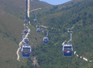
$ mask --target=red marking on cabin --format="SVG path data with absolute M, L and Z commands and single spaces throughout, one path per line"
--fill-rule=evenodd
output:
M 67 53 L 67 51 L 64 52 Z
M 26 53 L 25 50 L 24 53 Z

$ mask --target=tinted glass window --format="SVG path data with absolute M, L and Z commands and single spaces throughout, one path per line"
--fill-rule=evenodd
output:
M 71 46 L 65 46 L 64 48 L 65 52 L 67 49 L 67 51 L 71 51 Z
M 71 48 L 71 46 L 66 46 L 63 48 Z
M 26 52 L 30 52 L 30 48 L 23 48 L 23 52 L 26 51 Z

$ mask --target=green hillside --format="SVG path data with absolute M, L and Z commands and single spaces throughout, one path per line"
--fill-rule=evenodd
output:
M 31 59 L 36 56 L 36 59 L 38 64 L 36 64 L 37 68 L 93 68 L 93 64 L 92 66 L 93 61 L 93 49 L 93 41 L 92 43 L 93 37 L 93 15 L 93 1 L 91 0 L 73 0 L 64 4 L 55 6 L 50 5 L 44 2 L 42 2 L 35 0 L 34 2 L 35 8 L 43 8 L 40 10 L 36 11 L 38 19 L 38 22 L 42 23 L 40 24 L 46 26 L 47 26 L 49 31 L 49 43 L 47 44 L 43 44 L 42 39 L 44 35 L 42 32 L 39 34 L 36 33 L 36 29 L 35 25 L 37 25 L 33 23 L 34 16 L 31 12 L 31 20 L 30 18 L 31 24 L 29 26 L 31 30 L 29 37 L 30 43 L 29 43 L 32 47 L 32 53 L 31 58 L 27 59 L 22 58 L 19 60 L 21 60 L 20 62 L 16 60 L 17 56 L 16 55 L 16 51 L 18 47 L 19 42 L 22 40 L 22 36 L 21 33 L 24 27 L 23 26 L 24 22 L 23 19 L 25 14 L 24 12 L 25 2 L 21 0 L 14 0 L 16 1 L 11 0 L 5 1 L 7 0 L 3 0 L 1 1 L 0 2 L 0 42 L 0 49 L 0 68 L 34 68 L 33 63 Z M 73 32 L 73 38 L 71 44 L 73 45 L 74 51 L 76 51 L 79 56 L 77 58 L 75 54 L 71 57 L 63 57 L 62 50 L 62 44 L 65 40 L 68 41 L 69 39 L 69 34 L 64 32 L 67 32 L 67 28 L 72 28 Z M 79 58 L 80 56 L 82 56 L 88 58 L 88 62 L 84 60 Z M 89 62 L 90 59 L 92 62 Z
M 17 0 L 19 1 L 15 0 L 6 0 L 8 1 L 4 0 L 0 0 L 0 9 L 11 14 L 16 16 L 22 19 L 26 16 L 24 16 L 25 14 L 24 15 L 25 10 L 25 0 Z M 34 1 L 34 4 L 32 5 L 35 5 L 35 9 L 38 8 L 45 8 L 47 9 L 53 6 L 49 4 L 44 2 L 38 1 Z M 31 9 L 32 11 L 32 6 Z
M 40 66 L 40 68 L 93 68 L 92 63 L 91 63 L 79 58 L 81 56 L 88 58 L 88 60 L 93 60 L 93 55 L 92 51 L 93 47 L 92 45 L 93 45 L 92 39 L 93 41 L 93 27 L 92 29 L 93 25 L 93 12 L 92 14 L 93 10 L 93 1 L 91 0 L 73 0 L 73 1 L 57 6 L 55 6 L 49 10 L 42 13 L 40 13 L 37 15 L 41 17 L 39 17 L 39 22 L 44 25 L 50 27 L 48 28 L 49 32 L 49 40 L 50 38 L 49 44 L 46 45 L 42 44 L 40 45 L 42 46 L 37 47 L 37 48 L 33 53 L 33 55 L 37 55 L 37 59 Z M 79 56 L 78 59 L 75 55 L 72 57 L 68 57 L 70 58 L 63 57 L 62 52 L 62 45 L 61 45 L 65 40 L 68 41 L 69 39 L 69 34 L 65 34 L 63 33 L 67 32 L 67 28 L 74 28 L 71 30 L 75 31 L 73 33 L 73 41 L 71 43 L 73 44 L 74 50 L 75 51 L 76 51 Z
M 22 30 L 25 28 L 23 27 L 24 21 L 18 18 L 17 17 L 10 14 L 4 11 L 0 10 L 0 49 L 1 47 L 0 51 L 0 55 L 1 53 L 0 58 L 0 67 L 3 68 L 7 67 L 8 68 L 21 68 L 22 65 L 27 66 L 27 59 L 23 59 L 22 57 L 20 62 L 19 62 L 16 60 L 17 58 L 16 54 L 17 48 L 20 46 L 18 45 L 19 43 L 22 39 L 22 34 L 21 36 Z M 36 28 L 32 26 L 30 26 L 31 30 L 31 32 L 29 36 L 30 44 L 32 47 L 32 49 L 34 44 L 34 46 L 40 45 L 39 44 L 39 43 L 42 39 L 42 36 L 41 35 L 36 33 Z M 40 36 L 41 38 L 39 38 Z M 37 41 L 36 39 L 37 37 Z M 32 46 L 32 42 L 33 44 Z
M 22 34 L 21 36 L 22 30 L 25 28 L 23 27 L 24 21 L 22 19 L 24 18 L 25 12 L 24 14 L 25 6 L 25 1 L 20 0 L 18 1 L 14 0 L 16 1 L 11 0 L 5 1 L 7 0 L 3 0 L 1 1 L 0 2 L 0 41 L 1 41 L 0 45 L 1 43 L 0 48 L 1 48 L 0 51 L 1 52 L 0 59 L 0 68 L 7 68 L 5 67 L 10 68 L 17 68 L 28 67 L 28 63 L 27 65 L 28 61 L 29 63 L 28 59 L 22 59 L 24 58 L 19 59 L 22 61 L 19 62 L 15 59 L 17 59 L 16 52 L 16 51 L 19 46 L 18 43 L 19 45 L 19 43 L 22 39 Z M 42 39 L 42 35 L 41 37 L 42 33 L 41 35 L 36 33 L 36 28 L 30 25 L 30 27 L 31 31 L 29 36 L 30 44 L 32 47 L 32 48 L 38 46 Z M 45 7 L 48 8 L 50 6 L 51 8 L 51 5 L 48 4 L 43 2 L 38 2 L 36 9 L 37 8 L 41 8 L 39 7 L 43 8 Z M 37 1 L 33 2 L 36 3 L 37 3 Z M 43 6 L 40 6 L 41 3 Z

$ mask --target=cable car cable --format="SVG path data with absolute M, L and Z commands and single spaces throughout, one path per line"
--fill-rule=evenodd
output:
M 22 34 L 22 41 L 20 42 L 19 43 L 19 48 L 18 48 L 16 53 L 17 55 L 17 60 L 20 61 L 19 51 L 21 48 L 21 53 L 23 57 L 29 57 L 31 53 L 31 46 L 26 45 L 29 43 L 28 42 L 29 41 L 24 39 L 27 38 L 30 32 L 30 28 L 28 26 L 27 22 L 25 22 L 24 26 L 24 30 L 27 29 L 29 31 L 25 33 L 25 30 Z M 29 5 L 30 6 L 29 0 L 25 0 L 26 2 L 26 12 L 27 10 L 26 14 L 26 20 L 28 20 L 27 17 L 28 16 L 29 18 L 29 10 L 27 9 L 30 9 Z M 23 53 L 24 49 L 27 51 L 30 51 L 28 53 L 26 52 Z M 24 45 L 23 41 L 27 42 Z M 27 50 L 27 48 L 28 48 L 28 49 Z
M 34 15 L 35 17 L 34 22 L 36 23 L 37 21 L 38 26 L 37 30 L 36 28 L 37 33 L 40 33 L 41 29 L 40 28 L 40 23 L 38 23 L 36 12 L 34 9 L 34 5 L 31 7 L 33 7 L 32 14 L 34 10 Z M 32 2 L 32 4 L 33 4 L 33 3 Z
M 67 43 L 68 45 L 71 40 L 72 42 L 72 31 L 69 31 L 70 35 L 70 39 Z

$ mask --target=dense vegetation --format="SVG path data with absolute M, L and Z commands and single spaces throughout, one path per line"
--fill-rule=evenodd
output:
M 38 22 L 39 22 L 43 25 L 47 26 L 49 31 L 49 40 L 50 40 L 48 44 L 44 44 L 41 42 L 44 35 L 43 33 L 38 34 L 34 31 L 36 31 L 35 25 L 37 25 L 33 23 L 34 16 L 31 12 L 31 18 L 30 20 L 32 25 L 30 26 L 31 30 L 31 35 L 29 36 L 31 47 L 32 45 L 32 53 L 31 57 L 37 56 L 38 66 L 36 63 L 37 68 L 93 68 L 93 67 L 92 63 L 87 62 L 82 59 L 78 58 L 77 57 L 73 55 L 73 57 L 63 57 L 62 50 L 62 44 L 65 40 L 68 41 L 69 39 L 69 34 L 64 32 L 67 32 L 67 28 L 72 28 L 73 32 L 73 38 L 71 43 L 73 46 L 75 52 L 76 50 L 78 54 L 87 58 L 90 60 L 92 60 L 93 55 L 92 51 L 93 53 L 93 41 L 92 43 L 93 37 L 93 15 L 93 1 L 91 0 L 73 0 L 67 3 L 61 5 L 53 6 L 53 7 L 50 5 L 43 2 L 40 2 L 37 0 L 34 3 L 36 8 L 43 8 L 40 10 L 36 11 L 37 16 L 38 18 Z M 4 52 L 0 54 L 0 64 L 1 68 L 6 68 L 4 67 L 11 68 L 34 68 L 33 65 L 31 58 L 27 59 L 23 59 L 22 57 L 20 62 L 19 63 L 16 59 L 16 51 L 18 47 L 18 43 L 19 43 L 21 39 L 21 35 L 20 33 L 23 28 L 23 23 L 22 19 L 24 19 L 24 14 L 23 10 L 25 5 L 24 4 L 21 0 L 18 1 L 13 2 L 15 1 L 9 0 L 12 2 L 9 4 L 5 0 L 1 1 L 0 2 L 2 7 L 0 7 L 1 8 L 0 15 L 0 39 L 1 41 L 0 52 Z M 11 3 L 15 3 L 17 2 L 18 5 Z M 8 5 L 11 8 L 7 8 Z M 21 1 L 21 5 L 20 7 L 20 3 Z M 11 6 L 12 4 L 13 6 L 13 7 Z M 16 9 L 13 8 L 16 7 Z M 42 6 L 43 5 L 45 6 Z M 14 25 L 16 26 L 13 26 Z
M 37 55 L 37 59 L 40 66 L 40 68 L 93 68 L 92 63 L 87 62 L 79 58 L 78 58 L 75 56 L 67 58 L 63 57 L 61 49 L 62 49 L 62 45 L 61 45 L 65 40 L 68 41 L 69 39 L 69 34 L 64 34 L 67 30 L 67 28 L 73 28 L 71 29 L 75 32 L 73 32 L 73 39 L 72 43 L 74 48 L 74 51 L 78 51 L 76 52 L 81 56 L 85 57 L 91 60 L 93 59 L 92 57 L 93 57 L 92 51 L 93 47 L 93 41 L 92 43 L 93 37 L 93 27 L 92 29 L 93 25 L 93 12 L 92 14 L 93 10 L 93 1 L 91 0 L 86 0 L 78 1 L 75 0 L 70 2 L 59 6 L 55 6 L 49 10 L 45 11 L 46 12 L 40 13 L 38 11 L 39 21 L 40 22 L 42 22 L 40 23 L 49 27 L 48 29 L 49 31 L 49 40 L 50 38 L 49 44 L 42 44 L 35 49 L 35 51 L 33 48 L 33 52 L 32 55 Z M 63 8 L 60 8 L 61 7 Z
M 20 45 L 18 45 L 21 40 L 22 40 L 22 36 L 21 34 L 24 27 L 23 28 L 24 21 L 23 21 L 25 13 L 24 14 L 25 5 L 25 1 L 20 0 L 18 1 L 14 0 L 16 1 L 11 0 L 5 1 L 7 0 L 4 0 L 0 1 L 0 49 L 1 47 L 0 52 L 0 68 L 7 68 L 5 67 L 10 68 L 18 68 L 25 67 L 29 66 L 27 64 L 27 62 L 28 64 L 27 59 L 23 59 L 23 57 L 19 63 L 16 59 L 17 58 L 16 54 L 16 51 L 19 46 Z M 34 44 L 34 46 L 39 45 L 39 41 L 40 43 L 42 39 L 42 35 L 41 37 L 42 34 L 37 34 L 36 32 L 36 28 L 31 25 L 30 24 L 31 32 L 29 36 L 30 41 L 30 45 L 32 46 L 32 49 Z M 47 4 L 48 6 L 52 6 L 50 5 L 46 3 L 45 4 L 43 2 L 38 2 L 40 3 L 38 4 L 43 3 L 43 5 L 45 5 L 46 8 Z

